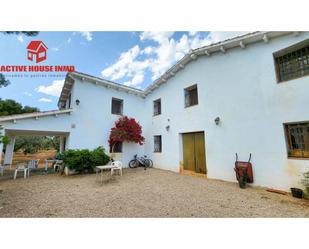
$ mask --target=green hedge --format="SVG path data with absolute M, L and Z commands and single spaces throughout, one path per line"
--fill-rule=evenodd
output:
M 72 150 L 72 149 L 64 151 L 63 153 L 58 153 L 57 158 L 57 159 L 62 160 L 63 160 L 65 166 L 66 166 L 71 170 L 75 170 L 81 172 L 92 172 L 95 167 L 96 166 L 103 165 L 107 164 L 110 160 L 109 156 L 105 153 L 105 151 L 103 147 L 99 147 L 91 151 L 87 149 L 79 150 Z

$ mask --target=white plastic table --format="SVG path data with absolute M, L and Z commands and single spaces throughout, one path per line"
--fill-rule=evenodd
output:
M 108 170 L 112 171 L 110 170 L 116 166 L 110 165 L 105 165 L 101 166 L 96 166 L 96 182 L 99 175 L 99 171 L 100 173 L 100 181 L 102 185 L 103 179 L 103 172 L 104 170 Z

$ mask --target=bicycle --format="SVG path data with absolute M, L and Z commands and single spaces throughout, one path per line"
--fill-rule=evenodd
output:
M 129 163 L 129 167 L 131 168 L 144 167 L 144 169 L 153 167 L 153 161 L 151 159 L 147 158 L 147 156 L 145 155 L 141 157 L 139 157 L 136 155 L 138 154 L 134 155 L 134 159 L 132 159 Z

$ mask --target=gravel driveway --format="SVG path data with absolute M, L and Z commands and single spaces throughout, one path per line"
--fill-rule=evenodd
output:
M 309 217 L 309 201 L 300 200 L 287 196 L 267 192 L 261 188 L 255 188 L 239 189 L 238 184 L 221 181 L 181 175 L 176 173 L 155 169 L 144 170 L 140 169 L 125 169 L 122 177 L 117 176 L 112 179 L 101 184 L 95 182 L 95 175 L 79 175 L 67 177 L 54 174 L 32 176 L 28 179 L 6 180 L 0 180 L 0 217 Z

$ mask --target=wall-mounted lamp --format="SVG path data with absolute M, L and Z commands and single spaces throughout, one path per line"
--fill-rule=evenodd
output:
M 80 100 L 78 99 L 76 99 L 76 105 L 78 106 L 80 104 Z
M 220 121 L 220 117 L 216 117 L 214 121 L 216 125 L 219 125 Z
M 165 128 L 166 128 L 166 131 L 169 131 L 170 127 L 168 124 Z

